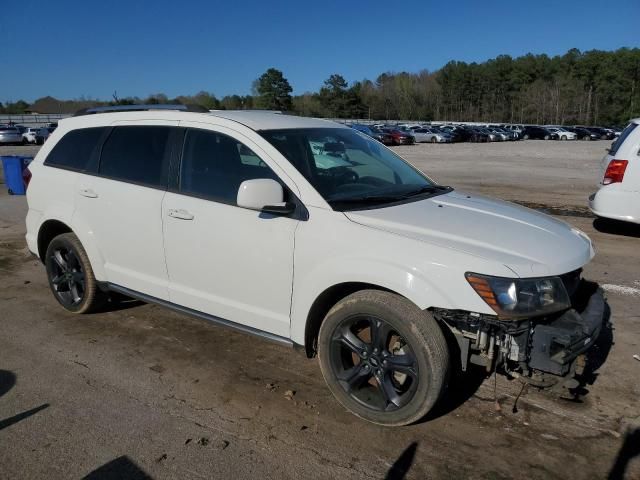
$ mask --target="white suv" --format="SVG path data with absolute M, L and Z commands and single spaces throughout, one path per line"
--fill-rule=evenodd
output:
M 509 203 L 457 192 L 432 180 L 378 142 L 346 126 L 328 121 L 262 112 L 191 112 L 168 107 L 158 110 L 135 106 L 138 111 L 112 112 L 102 109 L 62 121 L 30 166 L 32 177 L 28 190 L 27 245 L 44 262 L 54 297 L 68 311 L 82 314 L 103 307 L 111 292 L 118 292 L 289 345 L 301 347 L 309 358 L 317 354 L 324 378 L 340 403 L 362 418 L 383 425 L 406 425 L 423 417 L 441 399 L 450 374 L 476 364 L 541 385 L 571 380 L 576 357 L 592 345 L 602 326 L 604 300 L 599 290 L 589 293 L 578 314 L 576 299 L 582 294 L 581 269 L 595 254 L 586 234 L 548 216 Z
M 601 162 L 602 178 L 599 185 L 599 190 L 589 197 L 589 206 L 593 213 L 599 217 L 636 223 L 640 223 L 640 118 L 631 121 L 614 142 Z

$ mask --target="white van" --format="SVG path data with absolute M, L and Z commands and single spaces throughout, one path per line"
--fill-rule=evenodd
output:
M 601 291 L 585 292 L 580 270 L 595 254 L 590 240 L 583 232 L 553 218 L 513 204 L 458 192 L 433 180 L 375 140 L 348 127 L 328 121 L 255 111 L 196 113 L 179 106 L 134 106 L 94 109 L 61 122 L 29 167 L 32 175 L 28 189 L 27 244 L 44 263 L 54 298 L 71 313 L 88 313 L 101 307 L 117 292 L 297 348 L 311 358 L 317 354 L 324 379 L 340 403 L 360 417 L 382 425 L 405 425 L 421 419 L 444 394 L 450 374 L 474 364 L 540 385 L 571 383 L 577 356 L 590 348 L 600 333 L 605 306 Z
M 633 119 L 614 142 L 601 162 L 602 178 L 599 184 L 599 190 L 589 197 L 589 205 L 592 212 L 599 217 L 635 223 L 640 223 L 640 127 L 639 129 L 640 119 Z

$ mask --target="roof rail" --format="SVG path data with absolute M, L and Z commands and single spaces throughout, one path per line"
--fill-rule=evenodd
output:
M 199 105 L 165 104 L 139 104 L 135 105 L 127 105 L 105 106 L 92 107 L 79 110 L 73 116 L 79 116 L 102 113 L 120 112 L 139 111 L 162 110 L 174 110 L 201 113 L 209 113 L 209 110 Z

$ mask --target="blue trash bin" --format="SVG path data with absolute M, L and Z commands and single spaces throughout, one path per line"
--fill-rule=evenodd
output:
M 31 157 L 17 156 L 1 156 L 5 184 L 9 194 L 18 195 L 25 195 L 26 191 L 26 188 L 23 177 L 23 172 L 32 159 Z

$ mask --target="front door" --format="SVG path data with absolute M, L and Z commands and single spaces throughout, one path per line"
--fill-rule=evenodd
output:
M 292 218 L 269 215 L 238 207 L 235 202 L 241 181 L 258 178 L 278 178 L 263 159 L 254 154 L 246 139 L 240 140 L 229 131 L 223 133 L 205 128 L 186 128 L 176 191 L 165 194 L 162 209 L 166 259 L 169 277 L 169 293 L 171 302 L 233 322 L 288 338 L 293 272 L 294 234 L 298 221 Z

